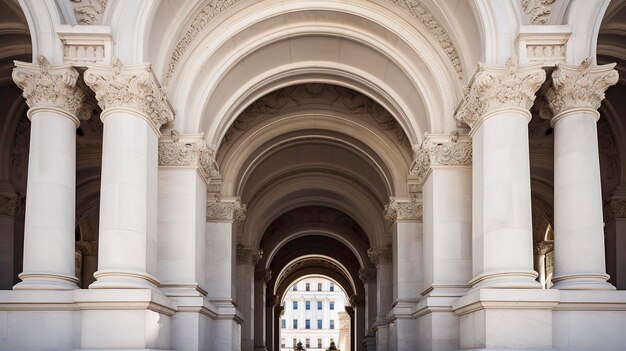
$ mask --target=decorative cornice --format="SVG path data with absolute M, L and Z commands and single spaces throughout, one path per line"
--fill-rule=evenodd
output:
M 392 264 L 393 256 L 393 251 L 391 245 L 380 248 L 369 248 L 367 252 L 368 256 L 374 265 L 378 266 L 381 265 L 388 265 Z
M 261 280 L 265 283 L 267 284 L 272 278 L 272 271 L 269 269 L 256 269 L 255 272 L 255 279 L 257 280 Z
M 553 246 L 554 246 L 553 242 L 547 241 L 539 241 L 534 243 L 533 247 L 533 251 L 535 255 L 544 255 L 553 250 Z
M 552 8 L 557 0 L 521 0 L 521 4 L 524 12 L 529 16 L 529 20 L 530 24 L 537 25 L 542 25 L 547 23 L 550 17 Z
M 390 223 L 394 223 L 401 220 L 417 220 L 422 219 L 423 211 L 422 204 L 415 199 L 407 200 L 390 199 L 390 202 L 385 206 L 383 214 L 386 221 Z
M 361 281 L 365 284 L 371 281 L 375 281 L 376 277 L 376 269 L 374 268 L 360 268 L 358 272 L 359 277 Z
M 18 194 L 12 193 L 0 193 L 0 215 L 3 215 L 13 217 L 17 217 L 21 218 L 24 217 L 25 206 L 25 202 L 23 197 Z
M 17 86 L 23 90 L 23 95 L 31 109 L 48 107 L 60 109 L 69 114 L 77 125 L 79 124 L 79 119 L 88 119 L 91 114 L 86 114 L 83 105 L 85 98 L 85 94 L 77 85 L 79 74 L 77 70 L 71 65 L 67 64 L 56 66 L 50 66 L 50 62 L 40 54 L 37 58 L 37 64 L 29 63 L 18 61 L 14 61 L 16 67 L 13 69 L 12 77 Z M 27 114 L 30 118 L 31 111 Z
M 518 66 L 515 59 L 510 58 L 504 67 L 500 66 L 487 66 L 479 63 L 478 70 L 466 91 L 465 97 L 456 114 L 456 119 L 466 124 L 473 129 L 478 126 L 484 117 L 490 113 L 498 110 L 508 108 L 529 110 L 535 99 L 535 93 L 545 80 L 546 74 L 540 64 L 536 65 Z
M 130 109 L 137 112 L 152 122 L 153 126 L 157 131 L 163 124 L 173 121 L 174 114 L 165 94 L 153 73 L 150 63 L 124 67 L 119 58 L 113 58 L 111 66 L 96 64 L 87 64 L 88 68 L 84 74 L 85 83 L 95 91 L 98 102 L 104 113 L 108 109 Z
M 237 263 L 240 264 L 254 265 L 258 263 L 261 259 L 263 254 L 263 250 L 261 250 L 255 247 L 249 247 L 238 244 L 236 248 L 236 255 Z
M 197 168 L 206 181 L 209 182 L 211 178 L 219 176 L 219 168 L 216 161 L 214 149 L 208 146 L 206 142 L 201 135 L 187 136 L 181 136 L 175 131 L 171 131 L 171 137 L 165 138 L 161 138 L 158 149 L 159 157 L 159 166 L 168 167 L 193 167 Z
M 616 84 L 619 79 L 619 73 L 614 69 L 616 63 L 598 66 L 592 66 L 592 59 L 588 56 L 579 66 L 569 65 L 558 65 L 552 74 L 552 86 L 545 91 L 545 96 L 555 116 L 552 120 L 552 123 L 559 119 L 559 115 L 568 110 L 576 108 L 584 108 L 593 110 L 597 110 L 605 96 L 604 93 L 609 87 Z
M 427 177 L 430 171 L 433 167 L 454 166 L 468 166 L 472 164 L 472 150 L 471 139 L 465 136 L 460 141 L 458 132 L 455 131 L 449 135 L 440 136 L 427 134 L 426 138 L 420 147 L 415 150 L 413 161 L 411 167 L 410 174 L 416 177 L 418 184 L 423 184 Z
M 72 5 L 76 18 L 78 25 L 92 25 L 100 23 L 103 14 L 107 4 L 107 0 L 71 0 L 70 2 Z
M 241 203 L 239 200 L 231 200 L 223 201 L 218 195 L 214 201 L 207 201 L 207 220 L 212 221 L 230 221 L 240 225 L 245 221 L 246 213 L 246 205 Z
M 455 70 L 459 79 L 463 79 L 463 71 L 461 61 L 457 51 L 449 35 L 441 24 L 431 12 L 419 0 L 386 0 L 402 8 L 406 11 L 428 30 L 428 31 L 437 41 L 447 56 Z M 180 60 L 186 51 L 188 47 L 196 38 L 201 31 L 216 17 L 221 13 L 242 0 L 210 0 L 207 4 L 192 21 L 183 35 L 179 39 L 171 55 L 164 81 L 164 86 L 168 84 L 174 73 Z

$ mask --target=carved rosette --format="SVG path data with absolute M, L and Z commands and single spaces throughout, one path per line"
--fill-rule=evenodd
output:
M 246 205 L 241 203 L 239 200 L 229 201 L 223 201 L 219 198 L 217 198 L 216 201 L 207 201 L 207 220 L 212 221 L 226 221 L 233 222 L 239 225 L 245 221 L 246 211 Z
M 258 263 L 262 257 L 264 251 L 254 247 L 249 247 L 238 244 L 236 248 L 236 254 L 237 264 L 241 264 L 254 265 Z
M 15 61 L 15 67 L 12 74 L 13 81 L 23 90 L 23 95 L 31 109 L 28 114 L 29 118 L 33 109 L 49 107 L 63 110 L 69 114 L 77 125 L 79 124 L 79 119 L 89 119 L 90 115 L 84 113 L 83 104 L 85 100 L 84 91 L 77 86 L 79 75 L 78 71 L 72 66 L 67 64 L 56 66 L 50 66 L 50 62 L 40 54 L 37 58 L 37 64 Z
M 411 200 L 405 201 L 395 199 L 391 199 L 389 203 L 385 206 L 384 211 L 384 217 L 386 221 L 390 223 L 394 223 L 400 220 L 418 220 L 422 219 L 423 211 L 422 204 L 416 201 Z
M 468 88 L 463 101 L 456 114 L 456 119 L 466 124 L 473 129 L 478 126 L 484 117 L 490 113 L 502 109 L 516 109 L 529 110 L 535 99 L 535 93 L 546 79 L 546 73 L 539 65 L 518 66 L 513 59 L 509 59 L 504 67 L 500 66 L 487 66 L 480 64 L 477 72 Z
M 417 178 L 418 184 L 423 184 L 432 168 L 446 166 L 470 166 L 472 163 L 472 150 L 471 139 L 467 137 L 463 137 L 459 140 L 458 132 L 454 132 L 449 135 L 438 136 L 436 135 L 428 135 L 420 147 L 415 151 L 410 173 Z
M 617 84 L 619 77 L 618 71 L 614 69 L 616 63 L 598 66 L 592 66 L 592 58 L 587 58 L 581 62 L 581 66 L 563 65 L 558 65 L 552 74 L 552 86 L 545 91 L 545 96 L 555 117 L 551 120 L 553 124 L 560 117 L 559 115 L 571 109 L 580 108 L 590 109 L 595 111 L 599 108 L 601 103 L 605 96 L 604 92 L 611 86 Z
M 370 259 L 375 266 L 384 265 L 388 265 L 392 264 L 393 253 L 391 245 L 381 248 L 369 248 L 367 254 Z
M 173 121 L 174 114 L 165 94 L 153 73 L 150 64 L 144 64 L 132 66 L 123 66 L 119 58 L 113 58 L 111 66 L 95 64 L 89 64 L 84 76 L 85 83 L 95 92 L 98 103 L 104 112 L 109 109 L 128 109 L 133 110 L 145 117 L 151 122 L 157 131 L 163 124 Z
M 212 178 L 219 176 L 219 169 L 215 157 L 215 150 L 208 146 L 205 140 L 201 138 L 196 138 L 187 140 L 176 137 L 168 139 L 162 139 L 159 143 L 158 151 L 159 155 L 159 166 L 170 167 L 196 167 L 207 182 Z
M 546 255 L 548 252 L 553 251 L 553 242 L 547 241 L 539 241 L 534 243 L 533 247 L 533 251 L 535 255 Z
M 256 269 L 255 272 L 255 279 L 257 280 L 261 280 L 265 283 L 267 284 L 272 278 L 272 271 L 269 269 Z
M 374 268 L 361 268 L 363 269 L 359 269 L 358 274 L 361 281 L 365 284 L 371 281 L 375 281 L 376 277 L 376 269 Z

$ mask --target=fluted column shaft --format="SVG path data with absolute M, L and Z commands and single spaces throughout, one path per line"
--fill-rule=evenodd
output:
M 601 185 L 596 121 L 600 118 L 597 109 L 604 97 L 604 91 L 619 80 L 617 71 L 613 69 L 615 65 L 592 66 L 590 57 L 579 66 L 561 65 L 553 73 L 553 86 L 546 92 L 546 96 L 555 115 L 551 121 L 554 131 L 554 202 L 555 262 L 553 282 L 556 289 L 615 289 L 607 281 L 610 276 L 606 275 Z
M 76 289 L 78 280 L 75 275 L 75 217 L 76 131 L 84 100 L 84 94 L 77 86 L 78 72 L 69 65 L 51 67 L 49 63 L 43 56 L 39 56 L 36 64 L 17 62 L 12 78 L 23 91 L 29 106 L 28 116 L 31 121 L 31 130 L 25 219 L 23 272 L 19 276 L 22 280 L 13 289 Z
M 158 148 L 159 129 L 162 124 L 174 119 L 171 109 L 148 64 L 124 67 L 119 60 L 113 60 L 113 66 L 93 65 L 85 73 L 85 81 L 96 93 L 96 97 L 103 110 L 101 116 L 104 126 L 101 186 L 98 270 L 94 275 L 97 279 L 89 288 L 155 288 L 159 283 L 156 277 L 157 261 L 157 196 Z
M 519 67 L 510 60 L 505 67 L 492 67 L 480 66 L 465 100 L 456 117 L 470 126 L 473 146 L 472 193 L 472 236 L 473 278 L 470 282 L 473 288 L 492 287 L 519 288 L 538 288 L 539 284 L 535 280 L 537 274 L 533 269 L 531 205 L 528 130 L 527 125 L 531 117 L 529 110 L 535 98 L 535 92 L 545 80 L 545 73 L 540 66 Z

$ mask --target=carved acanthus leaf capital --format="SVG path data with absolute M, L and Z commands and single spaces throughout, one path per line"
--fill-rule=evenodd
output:
M 592 58 L 586 58 L 579 66 L 565 65 L 558 65 L 552 74 L 552 86 L 545 91 L 545 96 L 554 114 L 555 118 L 559 119 L 558 115 L 568 110 L 576 108 L 585 108 L 597 110 L 605 96 L 605 91 L 611 86 L 616 84 L 619 79 L 619 73 L 613 68 L 617 65 L 615 63 L 598 66 L 592 66 Z
M 605 222 L 615 218 L 626 218 L 626 200 L 620 199 L 612 199 L 604 205 L 604 218 Z
M 272 273 L 271 269 L 262 268 L 260 269 L 256 269 L 255 272 L 255 279 L 257 280 L 261 280 L 265 283 L 267 284 L 272 278 Z
M 393 255 L 393 251 L 391 245 L 380 248 L 369 248 L 367 254 L 370 259 L 375 266 L 384 265 L 388 265 L 392 264 Z
M 359 269 L 358 274 L 361 281 L 365 284 L 376 279 L 376 269 L 374 268 L 361 268 L 363 269 Z
M 349 298 L 349 305 L 353 308 L 365 306 L 365 299 L 360 295 L 351 295 Z
M 417 220 L 422 219 L 423 211 L 422 204 L 415 199 L 405 200 L 394 199 L 390 199 L 390 202 L 385 206 L 384 211 L 384 217 L 386 221 L 390 223 L 394 223 L 400 220 Z
M 553 242 L 547 241 L 539 241 L 534 243 L 534 254 L 539 255 L 544 255 L 553 250 Z
M 95 91 L 98 102 L 104 113 L 107 109 L 128 109 L 133 110 L 144 116 L 151 121 L 156 130 L 164 124 L 173 121 L 174 114 L 165 94 L 153 73 L 150 63 L 124 67 L 118 58 L 113 58 L 111 66 L 96 64 L 89 65 L 84 75 L 85 83 Z
M 207 220 L 212 221 L 228 221 L 236 223 L 238 225 L 242 224 L 245 220 L 246 212 L 246 205 L 241 203 L 239 200 L 222 200 L 219 196 L 214 200 L 207 201 Z
M 459 139 L 459 132 L 454 132 L 449 135 L 439 135 L 427 134 L 421 146 L 415 151 L 410 173 L 417 178 L 418 184 L 423 184 L 432 168 L 446 166 L 469 166 L 472 162 L 472 149 L 471 140 L 468 136 L 463 136 Z
M 13 217 L 23 217 L 25 209 L 25 198 L 18 194 L 11 192 L 0 192 L 0 215 L 3 215 Z
M 215 150 L 207 145 L 206 141 L 200 135 L 188 136 L 179 136 L 176 132 L 172 131 L 172 137 L 162 138 L 159 143 L 159 165 L 170 167 L 196 167 L 207 182 L 212 178 L 219 176 L 219 168 L 216 161 L 215 154 Z
M 92 241 L 78 241 L 80 242 L 76 242 L 75 247 L 76 245 L 76 250 L 80 252 L 83 256 L 94 256 L 98 254 L 98 242 Z
M 258 263 L 261 259 L 263 254 L 263 250 L 261 250 L 255 247 L 251 247 L 245 246 L 238 244 L 236 248 L 236 255 L 237 263 L 240 264 L 254 265 Z
M 36 108 L 48 107 L 61 109 L 71 115 L 75 123 L 79 125 L 79 119 L 88 119 L 90 115 L 84 113 L 83 104 L 85 100 L 85 95 L 82 89 L 77 85 L 79 74 L 77 70 L 72 66 L 67 64 L 56 66 L 50 66 L 50 62 L 40 54 L 37 58 L 37 64 L 15 61 L 15 67 L 12 74 L 13 81 L 23 90 L 23 95 L 31 109 Z
M 546 74 L 540 64 L 536 65 L 518 66 L 513 59 L 508 59 L 506 66 L 487 66 L 480 64 L 477 72 L 471 82 L 463 101 L 456 114 L 456 119 L 474 128 L 484 116 L 494 111 L 505 108 L 529 110 L 535 99 L 535 93 L 545 80 Z

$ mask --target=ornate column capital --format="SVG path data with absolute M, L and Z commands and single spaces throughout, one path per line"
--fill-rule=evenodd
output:
M 415 150 L 412 164 L 411 165 L 410 174 L 416 177 L 418 184 L 422 185 L 433 168 L 448 166 L 468 166 L 472 164 L 472 150 L 471 139 L 467 136 L 460 136 L 456 131 L 448 135 L 426 134 L 425 138 L 421 145 Z
M 206 211 L 207 221 L 227 221 L 236 223 L 238 225 L 242 224 L 245 220 L 246 214 L 246 205 L 242 203 L 237 199 L 222 200 L 220 196 L 216 196 L 215 200 L 211 200 L 207 201 L 207 213 Z
M 37 64 L 15 61 L 15 67 L 12 73 L 13 80 L 19 88 L 23 90 L 23 95 L 30 109 L 27 115 L 31 118 L 32 111 L 41 108 L 49 108 L 61 111 L 70 118 L 78 125 L 80 124 L 80 119 L 89 119 L 91 111 L 87 111 L 84 107 L 85 95 L 82 89 L 77 85 L 79 74 L 77 70 L 71 65 L 67 64 L 55 66 L 51 66 L 49 61 L 44 56 L 40 55 L 36 58 Z
M 23 218 L 25 210 L 25 198 L 18 194 L 11 192 L 0 192 L 0 215 Z
M 535 99 L 535 93 L 545 80 L 546 74 L 540 64 L 532 65 L 518 66 L 515 59 L 510 58 L 504 66 L 488 66 L 479 63 L 477 71 L 466 90 L 465 96 L 456 114 L 456 119 L 467 124 L 473 130 L 479 126 L 482 121 L 491 114 L 497 111 L 506 109 L 529 110 Z
M 163 124 L 173 121 L 174 114 L 165 94 L 154 74 L 149 63 L 124 67 L 119 58 L 112 58 L 112 66 L 97 64 L 88 64 L 84 76 L 85 83 L 95 92 L 98 103 L 106 115 L 107 110 L 118 109 L 134 111 L 148 120 L 157 131 Z
M 76 242 L 76 250 L 80 252 L 83 256 L 96 256 L 98 253 L 98 242 L 86 241 L 78 241 L 80 242 Z
M 612 219 L 619 218 L 626 218 L 626 200 L 622 199 L 612 199 L 605 203 L 604 208 L 604 221 L 606 222 Z
M 363 283 L 363 284 L 367 284 L 368 282 L 373 281 L 376 279 L 376 269 L 374 268 L 360 268 L 358 272 L 359 277 Z
M 573 65 L 564 65 L 558 64 L 552 74 L 552 86 L 545 91 L 545 97 L 554 115 L 550 123 L 553 124 L 560 118 L 564 112 L 574 109 L 588 109 L 596 112 L 605 96 L 605 92 L 610 86 L 614 85 L 618 82 L 619 76 L 618 72 L 614 68 L 616 63 L 598 66 L 592 66 L 592 59 L 588 56 L 579 66 Z
M 398 221 L 407 220 L 418 220 L 422 219 L 423 211 L 422 204 L 415 199 L 401 199 L 391 198 L 389 202 L 385 207 L 383 212 L 385 220 L 390 223 L 394 223 Z
M 261 250 L 255 247 L 244 246 L 239 243 L 236 248 L 236 254 L 237 264 L 257 265 L 261 259 L 263 254 L 263 250 Z
M 535 255 L 544 255 L 553 250 L 553 242 L 545 241 L 539 241 L 534 243 L 533 247 L 533 251 Z
M 266 285 L 272 278 L 272 271 L 269 269 L 265 269 L 261 268 L 255 270 L 255 280 L 262 280 Z
M 358 295 L 351 295 L 349 298 L 349 305 L 353 308 L 365 306 L 365 300 L 362 296 Z
M 172 131 L 170 137 L 161 137 L 159 143 L 158 151 L 159 155 L 159 166 L 165 167 L 169 167 L 186 168 L 184 167 L 196 168 L 207 183 L 213 178 L 219 176 L 219 168 L 216 161 L 214 149 L 208 146 L 202 135 L 189 135 L 181 136 L 176 131 Z
M 393 254 L 391 245 L 380 248 L 370 248 L 367 252 L 368 256 L 374 265 L 378 266 L 381 265 L 388 265 L 392 264 Z

